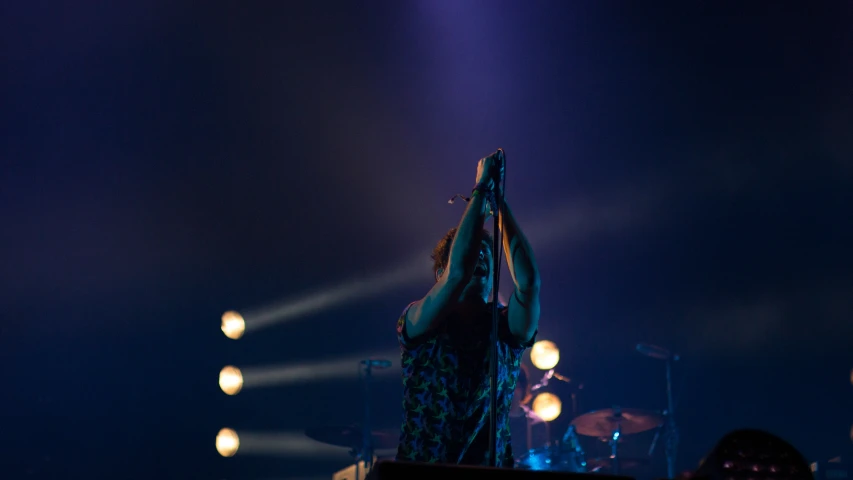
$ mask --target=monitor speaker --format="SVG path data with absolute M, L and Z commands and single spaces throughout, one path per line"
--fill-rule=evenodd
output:
M 633 480 L 632 477 L 595 474 L 564 472 L 544 471 L 459 465 L 447 465 L 413 462 L 379 461 L 368 475 L 368 480 L 408 480 L 413 479 L 436 480 L 466 480 L 478 478 L 493 480 Z

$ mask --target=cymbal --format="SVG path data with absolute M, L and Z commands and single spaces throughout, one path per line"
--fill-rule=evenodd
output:
M 363 439 L 363 431 L 358 425 L 351 425 L 349 426 L 334 426 L 318 427 L 306 429 L 305 434 L 308 437 L 319 442 L 331 445 L 359 449 L 362 447 Z M 371 434 L 374 449 L 380 450 L 397 448 L 399 441 L 399 431 L 388 429 L 386 430 L 372 430 Z
M 626 409 L 605 409 L 589 412 L 576 418 L 572 422 L 579 434 L 587 436 L 602 437 L 610 437 L 618 426 L 622 435 L 637 433 L 653 429 L 661 425 L 663 420 L 660 414 L 650 411 L 628 408 Z

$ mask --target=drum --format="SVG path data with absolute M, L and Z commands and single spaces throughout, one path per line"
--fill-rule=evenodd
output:
M 579 452 L 574 449 L 570 449 L 568 445 L 564 446 L 559 444 L 530 450 L 516 461 L 515 468 L 524 470 L 570 472 L 575 473 L 586 473 L 586 464 L 583 453 Z

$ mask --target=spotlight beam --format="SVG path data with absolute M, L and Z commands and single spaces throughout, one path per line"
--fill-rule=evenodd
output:
M 241 442 L 240 454 L 247 455 L 282 456 L 331 458 L 338 457 L 342 459 L 350 456 L 347 448 L 328 445 L 309 439 L 301 432 L 264 433 L 258 432 L 245 432 L 240 434 Z
M 356 379 L 358 375 L 359 361 L 369 358 L 377 358 L 392 359 L 392 367 L 384 369 L 374 369 L 371 373 L 375 376 L 395 376 L 400 374 L 399 363 L 399 350 L 395 349 L 379 353 L 365 354 L 321 362 L 303 362 L 280 365 L 272 365 L 252 367 L 245 367 L 240 369 L 242 377 L 241 391 L 246 389 L 288 385 L 335 379 Z
M 245 314 L 246 324 L 246 330 L 255 331 L 299 317 L 320 311 L 338 304 L 383 293 L 393 288 L 414 283 L 428 277 L 428 263 L 425 256 L 419 255 L 397 267 L 367 279 L 361 278 L 352 280 L 331 288 L 321 289 L 303 296 L 298 299 L 287 300 L 278 304 Z
M 416 285 L 429 278 L 429 248 L 423 248 L 421 253 L 396 267 L 366 279 L 361 277 L 333 286 L 324 288 L 243 314 L 246 331 L 255 331 L 302 317 L 351 301 L 379 295 L 403 286 Z M 558 247 L 564 251 L 567 243 L 577 244 L 599 235 L 618 232 L 649 220 L 647 201 L 638 201 L 636 196 L 614 202 L 593 202 L 577 199 L 568 202 L 533 221 L 527 229 L 528 235 L 543 251 Z
M 343 461 L 352 459 L 349 448 L 327 445 L 308 438 L 302 431 L 267 432 L 247 431 L 233 432 L 239 436 L 239 444 L 232 455 L 239 456 L 253 456 L 284 457 L 331 461 L 338 460 Z M 226 450 L 226 454 L 231 452 Z

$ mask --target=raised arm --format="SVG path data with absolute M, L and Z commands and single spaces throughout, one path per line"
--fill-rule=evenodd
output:
M 540 304 L 539 300 L 540 280 L 538 269 L 532 249 L 517 223 L 508 204 L 504 200 L 500 211 L 499 224 L 503 237 L 503 246 L 508 265 L 514 284 L 514 292 L 508 303 L 508 320 L 510 332 L 522 343 L 529 341 L 537 330 L 540 313 Z
M 478 164 L 477 185 L 463 215 L 452 242 L 447 265 L 438 270 L 436 282 L 424 298 L 414 303 L 409 309 L 406 316 L 406 333 L 409 338 L 413 339 L 427 332 L 433 325 L 436 319 L 442 316 L 448 307 L 458 302 L 465 287 L 470 280 L 477 265 L 480 246 L 480 235 L 483 229 L 488 206 L 484 193 L 492 191 L 494 185 L 492 171 L 495 164 L 494 154 L 480 160 Z

